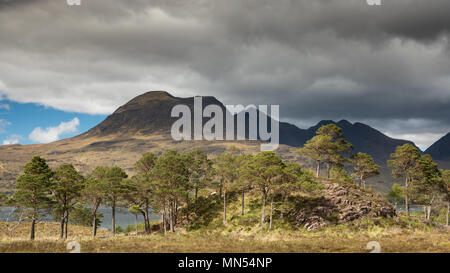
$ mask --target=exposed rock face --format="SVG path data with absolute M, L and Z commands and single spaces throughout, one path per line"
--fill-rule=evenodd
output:
M 289 215 L 294 224 L 299 228 L 304 228 L 308 230 L 316 230 L 329 225 L 344 223 L 367 217 L 371 218 L 376 217 L 392 217 L 396 215 L 396 211 L 388 201 L 374 193 L 360 188 L 354 185 L 341 185 L 337 183 L 324 183 L 324 193 L 322 197 L 313 199 L 304 200 L 299 200 L 296 207 L 292 209 Z

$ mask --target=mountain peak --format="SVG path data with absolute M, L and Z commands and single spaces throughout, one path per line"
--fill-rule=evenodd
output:
M 134 98 L 124 105 L 118 108 L 113 114 L 117 114 L 125 111 L 139 108 L 144 107 L 148 104 L 157 101 L 170 101 L 178 99 L 176 98 L 167 92 L 165 91 L 150 91 L 145 93 Z
M 123 136 L 127 135 L 146 134 L 160 133 L 165 134 L 170 133 L 171 126 L 178 118 L 171 117 L 171 110 L 177 105 L 183 104 L 188 106 L 193 112 L 194 104 L 194 97 L 190 97 L 184 98 L 176 97 L 165 91 L 150 91 L 136 97 L 120 107 L 111 115 L 107 117 L 104 121 L 84 134 L 82 135 L 86 137 L 112 135 L 119 135 Z M 221 102 L 214 97 L 210 96 L 206 96 L 202 98 L 203 108 L 212 104 L 218 105 L 223 108 L 225 108 Z
M 353 124 L 347 120 L 345 119 L 341 119 L 343 120 L 338 121 L 336 124 L 341 127 L 353 126 Z

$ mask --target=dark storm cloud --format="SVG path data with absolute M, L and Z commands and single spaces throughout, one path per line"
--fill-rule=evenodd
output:
M 30 4 L 34 2 L 38 2 L 40 0 L 0 0 L 0 9 L 12 8 L 23 5 Z
M 181 0 L 126 1 L 112 0 L 81 0 L 82 6 L 68 6 L 65 0 L 11 1 L 2 0 L 0 6 L 0 93 L 16 101 L 40 103 L 63 110 L 93 113 L 110 113 L 118 106 L 143 91 L 165 89 L 179 96 L 214 95 L 230 104 L 280 104 L 282 117 L 301 124 L 305 121 L 346 118 L 355 121 L 363 120 L 394 136 L 411 135 L 427 145 L 424 134 L 443 134 L 450 130 L 450 61 L 449 56 L 450 0 L 382 0 L 383 6 L 368 6 L 365 0 L 334 1 L 330 0 L 243 0 L 239 1 Z

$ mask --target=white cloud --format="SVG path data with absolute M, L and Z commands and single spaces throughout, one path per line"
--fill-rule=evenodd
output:
M 74 119 L 68 122 L 62 122 L 56 127 L 49 127 L 45 129 L 38 127 L 33 130 L 29 136 L 30 140 L 37 143 L 48 143 L 56 141 L 60 139 L 60 136 L 69 133 L 77 132 L 80 122 L 78 118 L 74 118 Z
M 9 112 L 10 108 L 10 105 L 8 104 L 0 104 L 0 111 L 1 109 L 8 110 Z
M 11 125 L 11 123 L 6 120 L 2 119 L 0 119 L 0 134 L 2 134 L 6 132 L 6 127 Z
M 18 135 L 12 135 L 7 138 L 8 139 L 3 140 L 3 145 L 6 145 L 19 144 L 20 140 L 24 139 L 23 138 L 22 136 Z
M 412 141 L 423 151 L 424 151 L 435 142 L 440 139 L 443 135 L 444 134 L 434 133 L 428 133 L 406 134 L 394 134 L 389 132 L 385 132 L 386 135 L 393 138 L 398 139 L 404 139 Z

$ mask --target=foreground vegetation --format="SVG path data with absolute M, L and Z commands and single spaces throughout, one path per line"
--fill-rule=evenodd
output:
M 165 235 L 160 231 L 155 231 L 150 236 L 146 234 L 142 225 L 138 237 L 133 232 L 117 234 L 114 238 L 109 231 L 100 229 L 97 238 L 91 238 L 89 228 L 77 226 L 70 226 L 69 241 L 58 240 L 57 223 L 41 223 L 37 224 L 38 239 L 30 242 L 27 237 L 27 225 L 23 224 L 12 237 L 0 234 L 0 252 L 67 253 L 67 243 L 73 241 L 79 242 L 81 253 L 177 253 L 189 252 L 200 253 L 231 253 L 235 252 L 244 253 L 314 253 L 329 252 L 368 253 L 367 244 L 372 241 L 378 242 L 381 247 L 381 252 L 418 252 L 422 253 L 433 252 L 450 253 L 450 238 L 447 230 L 420 222 L 421 217 L 413 216 L 409 221 L 404 216 L 397 219 L 385 220 L 365 221 L 325 228 L 319 231 L 275 229 L 261 237 L 256 227 L 256 232 L 238 232 L 233 227 L 231 231 L 228 227 L 211 230 L 187 231 L 183 229 Z
M 388 197 L 393 203 L 405 203 L 405 215 L 398 217 L 390 204 L 380 195 L 366 188 L 366 179 L 377 175 L 379 168 L 368 154 L 360 153 L 351 156 L 352 145 L 344 140 L 340 128 L 333 124 L 321 127 L 313 138 L 298 153 L 316 161 L 316 171 L 304 170 L 296 162 L 284 162 L 273 152 L 261 152 L 255 155 L 242 154 L 237 148 L 231 148 L 215 159 L 209 159 L 206 154 L 198 150 L 187 153 L 169 151 L 159 155 L 147 153 L 135 164 L 136 175 L 130 178 L 122 168 L 98 166 L 85 178 L 70 164 L 65 164 L 52 171 L 43 158 L 35 157 L 25 166 L 23 174 L 17 179 L 16 192 L 11 196 L 0 196 L 0 203 L 18 208 L 13 216 L 18 222 L 0 223 L 0 251 L 65 251 L 65 239 L 79 240 L 85 252 L 177 252 L 182 251 L 219 252 L 362 252 L 369 241 L 375 240 L 384 245 L 385 251 L 399 252 L 432 251 L 449 251 L 448 221 L 450 194 L 450 172 L 439 169 L 430 156 L 420 154 L 416 148 L 408 144 L 398 147 L 387 164 L 393 169 L 393 177 L 405 178 L 405 186 L 395 185 Z M 120 206 L 129 208 L 130 213 L 143 216 L 144 221 L 140 226 L 123 229 L 115 225 L 115 210 Z M 98 211 L 100 205 L 110 206 L 112 213 L 111 233 L 99 228 L 102 216 Z M 412 203 L 424 206 L 424 214 L 411 213 L 408 207 Z M 60 224 L 39 223 L 43 216 L 49 214 Z M 35 243 L 24 241 L 24 226 L 29 224 L 31 241 L 38 239 Z M 156 222 L 149 221 L 150 209 L 161 215 L 161 220 Z M 326 167 L 326 178 L 319 177 L 322 164 Z M 353 172 L 347 172 L 346 167 L 353 166 Z

